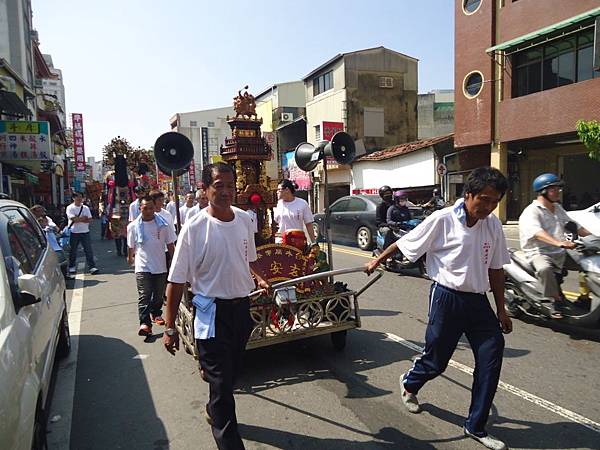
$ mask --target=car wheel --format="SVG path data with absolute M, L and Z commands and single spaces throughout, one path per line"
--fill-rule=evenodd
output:
M 57 347 L 56 354 L 59 358 L 63 358 L 67 356 L 70 352 L 71 348 L 71 343 L 69 326 L 67 310 L 65 305 L 61 319 L 59 331 L 59 335 Z
M 362 226 L 357 231 L 356 236 L 356 240 L 358 247 L 362 250 L 370 250 L 373 246 L 372 232 L 368 227 Z

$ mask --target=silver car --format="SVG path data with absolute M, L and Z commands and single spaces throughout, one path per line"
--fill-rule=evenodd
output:
M 0 200 L 0 256 L 3 262 L 0 272 L 0 418 L 0 448 L 19 450 L 46 449 L 47 399 L 56 355 L 66 356 L 71 348 L 65 297 L 65 283 L 56 255 L 47 242 L 45 234 L 27 208 L 20 203 L 8 200 Z

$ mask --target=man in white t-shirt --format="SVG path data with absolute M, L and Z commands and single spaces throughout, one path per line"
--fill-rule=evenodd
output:
M 172 191 L 168 191 L 167 196 L 167 203 L 164 207 L 171 215 L 174 219 L 176 216 L 175 193 Z
M 197 190 L 195 195 L 196 203 L 193 207 L 188 210 L 186 214 L 186 221 L 190 220 L 190 219 L 196 215 L 203 209 L 208 206 L 208 199 L 206 193 L 204 189 L 201 188 Z
M 174 216 L 168 211 L 164 207 L 165 196 L 163 192 L 159 190 L 151 190 L 148 195 L 153 199 L 155 207 L 155 213 L 161 215 L 174 229 Z
M 75 265 L 79 245 L 81 242 L 87 261 L 87 267 L 90 273 L 94 274 L 98 272 L 95 263 L 91 243 L 91 239 L 89 231 L 89 225 L 92 220 L 92 215 L 89 207 L 83 204 L 83 198 L 81 193 L 75 192 L 73 195 L 73 202 L 66 208 L 66 214 L 69 222 L 68 227 L 70 231 L 70 238 L 69 243 L 70 247 L 69 260 L 69 274 L 77 273 Z
M 402 400 L 409 412 L 418 413 L 420 408 L 416 395 L 425 383 L 444 372 L 461 336 L 465 334 L 472 348 L 475 358 L 475 368 L 470 410 L 464 425 L 464 433 L 489 448 L 499 450 L 507 448 L 502 441 L 487 434 L 485 428 L 499 380 L 504 346 L 502 332 L 510 334 L 513 325 L 504 308 L 504 278 L 503 265 L 509 263 L 510 259 L 501 223 L 492 213 L 507 190 L 507 180 L 501 172 L 492 167 L 481 167 L 471 172 L 464 186 L 464 198 L 457 201 L 453 207 L 436 211 L 413 230 L 391 245 L 378 257 L 365 266 L 368 274 L 399 249 L 411 262 L 426 254 L 427 273 L 433 281 L 430 293 L 429 320 L 425 337 L 425 350 L 409 371 L 400 377 L 400 387 Z M 496 306 L 496 315 L 489 304 L 486 293 L 491 288 Z
M 278 224 L 280 233 L 293 229 L 298 229 L 303 230 L 306 228 L 311 243 L 315 240 L 313 225 L 314 220 L 313 215 L 308 204 L 305 200 L 295 196 L 295 192 L 296 186 L 291 180 L 285 179 L 279 184 L 277 191 L 279 200 L 274 211 L 274 219 Z
M 235 175 L 231 165 L 224 163 L 206 165 L 203 170 L 202 179 L 210 204 L 185 224 L 179 235 L 168 279 L 170 283 L 167 288 L 166 325 L 164 336 L 164 347 L 173 355 L 179 347 L 179 340 L 174 324 L 185 283 L 190 282 L 196 308 L 196 325 L 204 320 L 202 314 L 210 313 L 208 328 L 214 332 L 199 336 L 200 330 L 195 330 L 196 343 L 203 377 L 209 384 L 209 401 L 206 407 L 206 417 L 212 427 L 213 435 L 219 449 L 244 449 L 243 443 L 238 431 L 233 390 L 241 364 L 242 355 L 253 327 L 248 296 L 255 287 L 254 276 L 260 288 L 269 288 L 262 276 L 253 267 L 257 257 L 252 226 L 249 216 L 242 210 L 231 206 L 235 193 Z
M 138 332 L 139 336 L 150 336 L 152 332 L 152 321 L 158 325 L 164 325 L 165 321 L 162 317 L 162 305 L 164 297 L 167 278 L 167 260 L 164 252 L 165 247 L 172 258 L 174 250 L 174 244 L 176 237 L 174 230 L 163 218 L 154 212 L 154 203 L 151 197 L 143 197 L 140 201 L 140 207 L 141 213 L 136 220 L 130 223 L 127 228 L 128 260 L 129 264 L 134 266 L 135 270 L 138 293 L 138 309 L 140 326 Z
M 185 222 L 187 217 L 188 211 L 189 211 L 193 208 L 194 204 L 194 193 L 192 192 L 188 192 L 185 197 L 185 202 L 180 206 L 179 211 L 180 223 L 182 227 Z
M 145 188 L 141 186 L 137 186 L 135 189 L 136 196 L 136 200 L 132 202 L 129 206 L 129 213 L 128 222 L 134 221 L 140 214 L 140 199 L 146 195 Z

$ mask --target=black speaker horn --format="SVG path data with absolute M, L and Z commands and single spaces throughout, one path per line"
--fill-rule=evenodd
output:
M 193 145 L 189 139 L 181 133 L 173 132 L 168 132 L 161 135 L 156 141 L 154 148 L 154 154 L 157 165 L 160 171 L 169 176 L 174 172 L 176 176 L 183 174 L 188 168 L 194 156 L 194 150 Z
M 304 171 L 311 171 L 317 166 L 318 162 L 326 156 L 331 156 L 340 164 L 350 164 L 355 156 L 355 144 L 353 139 L 348 133 L 342 132 L 338 132 L 332 137 L 331 141 L 321 141 L 316 147 L 308 143 L 302 143 L 297 146 L 295 152 L 295 161 L 299 168 Z

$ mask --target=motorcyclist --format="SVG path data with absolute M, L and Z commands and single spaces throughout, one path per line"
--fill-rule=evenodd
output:
M 393 203 L 393 192 L 390 186 L 384 184 L 379 190 L 379 195 L 383 202 L 379 204 L 376 209 L 376 226 L 378 227 L 385 226 L 387 222 L 387 212 L 389 208 Z
M 379 231 L 384 237 L 384 249 L 395 240 L 393 233 L 387 225 L 387 211 L 393 204 L 393 192 L 391 186 L 385 185 L 379 188 L 379 195 L 383 201 L 376 207 L 376 226 L 378 227 Z
M 394 204 L 388 209 L 386 219 L 387 225 L 391 227 L 398 227 L 402 228 L 404 224 L 412 218 L 411 213 L 407 205 L 407 196 L 404 192 L 400 191 L 396 191 L 393 195 L 394 200 Z
M 426 203 L 420 206 L 424 207 L 423 208 L 436 210 L 445 207 L 445 202 L 440 193 L 439 187 L 438 189 L 437 187 L 433 189 L 432 194 L 432 198 Z
M 565 239 L 565 224 L 572 220 L 559 203 L 561 190 L 564 183 L 558 176 L 552 173 L 543 173 L 534 180 L 532 186 L 537 198 L 531 204 L 526 207 L 519 218 L 519 231 L 521 248 L 532 265 L 541 284 L 543 296 L 554 299 L 550 316 L 555 319 L 562 319 L 565 301 L 559 288 L 557 277 L 562 271 L 566 255 L 566 249 L 575 249 L 575 243 Z M 579 235 L 583 237 L 591 234 L 587 229 L 577 225 Z

